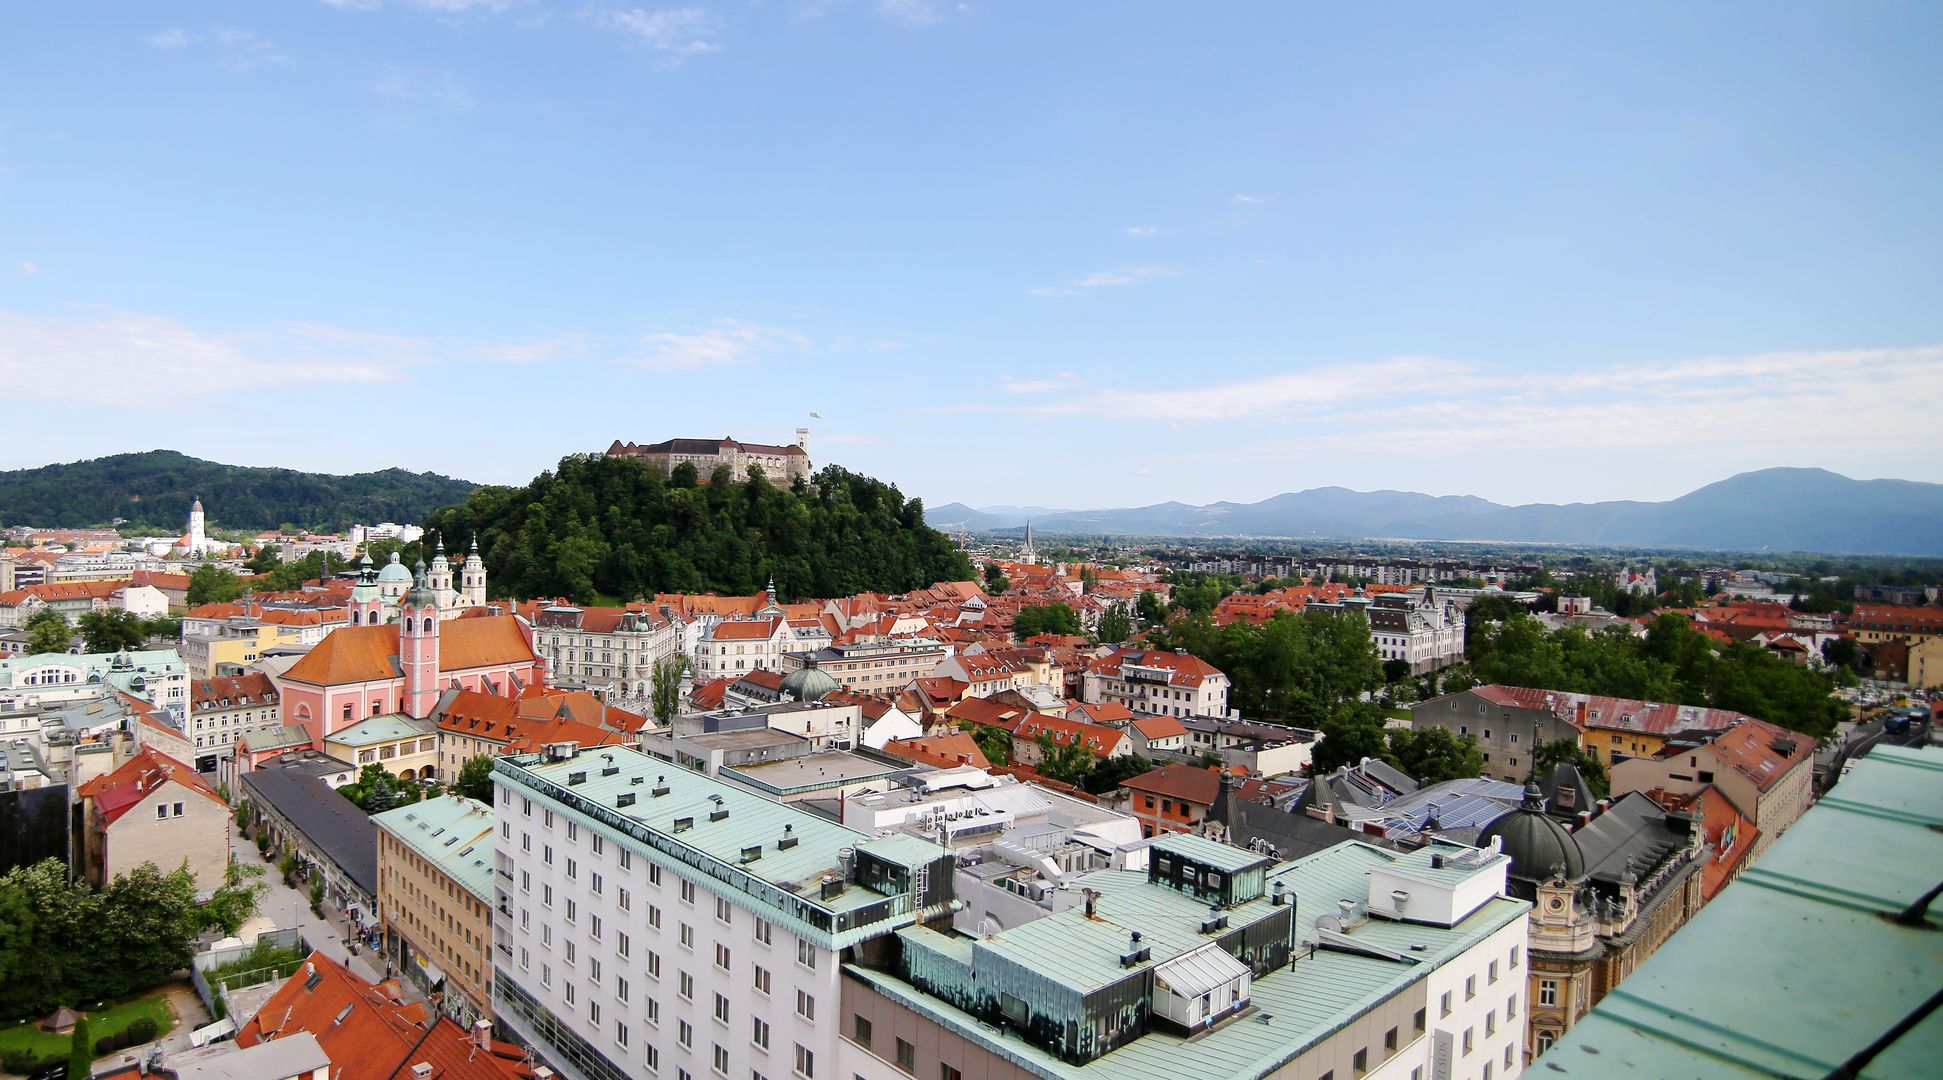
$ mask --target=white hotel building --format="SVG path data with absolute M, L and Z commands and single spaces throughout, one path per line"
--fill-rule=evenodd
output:
M 839 1080 L 838 966 L 846 950 L 948 912 L 952 885 L 949 851 L 902 834 L 877 838 L 624 748 L 585 750 L 560 745 L 543 754 L 499 758 L 494 769 L 496 817 L 493 1008 L 499 1020 L 568 1080 L 791 1080 Z

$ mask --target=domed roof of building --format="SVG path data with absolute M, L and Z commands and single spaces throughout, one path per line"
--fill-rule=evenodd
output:
M 414 574 L 408 575 L 413 582 L 413 586 L 404 596 L 401 602 L 402 606 L 415 608 L 435 606 L 436 601 L 428 583 L 427 568 L 421 559 L 416 565 Z
M 1493 837 L 1499 838 L 1502 852 L 1511 858 L 1510 876 L 1530 882 L 1550 880 L 1554 867 L 1562 865 L 1564 879 L 1575 882 L 1585 876 L 1584 856 L 1576 839 L 1546 813 L 1543 795 L 1536 784 L 1527 784 L 1521 806 L 1496 818 L 1479 831 L 1479 846 L 1488 846 Z
M 838 682 L 832 677 L 818 668 L 815 659 L 811 657 L 807 659 L 804 667 L 789 674 L 782 682 L 781 691 L 785 696 L 801 702 L 814 702 L 841 688 Z
M 398 582 L 411 583 L 413 574 L 401 563 L 398 551 L 392 551 L 388 564 L 379 572 L 378 578 L 379 582 Z

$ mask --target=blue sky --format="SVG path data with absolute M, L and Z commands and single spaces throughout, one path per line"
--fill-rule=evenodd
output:
M 662 7 L 510 0 L 260 0 L 248 3 L 13 4 L 0 19 L 0 396 L 15 402 L 0 468 L 164 446 L 223 461 L 345 471 L 396 465 L 519 483 L 568 452 L 677 435 L 783 441 L 807 422 L 816 458 L 881 476 L 930 501 L 1094 506 L 1258 498 L 1320 484 L 1475 494 L 1508 502 L 1670 497 L 1743 469 L 1786 464 L 1943 482 L 1943 144 L 1942 7 L 1933 3 L 1575 5 L 1037 4 L 811 0 Z

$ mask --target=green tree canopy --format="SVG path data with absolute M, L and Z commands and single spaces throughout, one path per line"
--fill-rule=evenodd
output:
M 1362 702 L 1349 702 L 1337 709 L 1319 725 L 1321 737 L 1315 745 L 1310 769 L 1317 774 L 1329 772 L 1344 766 L 1356 765 L 1365 758 L 1389 760 L 1385 718 L 1377 707 Z
M 1279 612 L 1262 624 L 1238 622 L 1217 628 L 1206 615 L 1188 614 L 1148 633 L 1148 640 L 1157 647 L 1183 650 L 1209 662 L 1231 678 L 1230 704 L 1251 718 L 1283 720 L 1307 727 L 1318 727 L 1340 703 L 1383 686 L 1382 662 L 1370 637 L 1367 621 L 1359 614 L 1332 615 L 1319 612 Z
M 1100 642 L 1111 644 L 1123 643 L 1132 636 L 1133 630 L 1132 620 L 1124 603 L 1114 603 L 1108 605 L 1101 615 L 1096 636 Z
M 1061 635 L 1078 635 L 1081 631 L 1079 616 L 1065 603 L 1055 602 L 1047 604 L 1027 606 L 1021 609 L 1013 621 L 1013 633 L 1019 641 L 1043 633 Z
M 1548 773 L 1560 763 L 1575 765 L 1591 787 L 1595 799 L 1607 797 L 1610 790 L 1609 779 L 1603 764 L 1595 754 L 1589 753 L 1574 740 L 1567 737 L 1539 745 L 1534 753 L 1532 777 L 1539 777 Z
M 1447 780 L 1480 776 L 1484 762 L 1475 737 L 1468 734 L 1460 736 L 1443 727 L 1427 727 L 1420 729 L 1391 729 L 1388 734 L 1388 756 L 1395 765 L 1423 785 L 1439 783 Z
M 150 627 L 146 620 L 130 612 L 117 610 L 87 612 L 81 616 L 78 628 L 85 641 L 85 651 L 91 653 L 112 653 L 123 649 L 138 650 L 146 646 Z
M 67 652 L 71 645 L 72 629 L 63 614 L 51 608 L 43 608 L 28 619 L 23 629 L 31 636 L 26 651 L 31 655 Z
M 158 984 L 188 965 L 200 924 L 193 876 L 184 868 L 165 873 L 147 862 L 96 890 L 81 880 L 69 881 L 62 862 L 50 859 L 0 875 L 0 1016 L 42 1015 L 56 1007 L 124 997 Z
M 1830 737 L 1847 710 L 1832 694 L 1836 684 L 1830 673 L 1791 663 L 1747 642 L 1721 645 L 1696 630 L 1686 616 L 1669 613 L 1654 617 L 1643 638 L 1619 627 L 1588 634 L 1573 626 L 1549 632 L 1531 616 L 1515 611 L 1499 623 L 1481 625 L 1469 645 L 1471 675 L 1480 682 L 1721 708 L 1743 712 L 1819 739 Z M 1446 679 L 1445 692 L 1462 687 Z
M 94 1056 L 89 1022 L 86 1013 L 81 1013 L 71 1031 L 71 1038 L 66 1080 L 90 1080 L 92 1063 Z
M 572 455 L 522 488 L 482 487 L 461 504 L 432 515 L 426 528 L 445 536 L 476 536 L 496 594 L 527 597 L 565 596 L 579 603 L 637 598 L 663 591 L 754 593 L 772 576 L 782 596 L 850 596 L 859 592 L 902 592 L 942 580 L 972 580 L 971 564 L 944 535 L 923 525 L 921 500 L 907 499 L 893 486 L 831 465 L 818 472 L 814 483 L 780 488 L 759 477 L 743 483 L 694 484 L 692 468 L 668 480 L 636 458 Z
M 333 475 L 272 468 L 240 467 L 197 459 L 172 451 L 151 451 L 0 473 L 0 502 L 11 518 L 50 527 L 86 527 L 124 518 L 132 529 L 181 531 L 193 501 L 200 496 L 213 524 L 251 531 L 276 528 L 292 522 L 314 529 L 337 530 L 357 522 L 418 521 L 435 509 L 461 501 L 475 485 L 438 475 L 393 469 L 352 475 Z
M 232 572 L 213 565 L 204 565 L 197 568 L 191 575 L 186 594 L 186 604 L 190 607 L 211 603 L 227 603 L 235 600 L 243 594 L 242 580 Z
M 493 801 L 491 777 L 492 769 L 492 758 L 487 755 L 479 755 L 465 761 L 453 789 L 458 795 L 491 805 Z
M 663 727 L 669 726 L 685 704 L 681 696 L 680 684 L 689 663 L 685 655 L 678 653 L 656 661 L 653 668 L 650 695 L 651 710 L 658 724 Z

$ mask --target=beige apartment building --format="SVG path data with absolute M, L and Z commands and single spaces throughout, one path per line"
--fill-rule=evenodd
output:
M 378 913 L 388 960 L 429 994 L 443 986 L 442 1010 L 465 1024 L 491 1015 L 490 905 L 493 811 L 487 804 L 450 794 L 372 816 L 377 829 Z
M 151 749 L 143 749 L 117 769 L 82 784 L 75 792 L 81 805 L 79 846 L 85 878 L 97 887 L 148 862 L 167 873 L 185 864 L 194 877 L 198 893 L 205 896 L 224 884 L 228 864 L 231 811 L 213 788 L 187 764 Z
M 858 642 L 834 645 L 811 651 L 787 653 L 782 657 L 783 671 L 788 672 L 803 668 L 812 660 L 816 667 L 831 677 L 844 689 L 874 694 L 893 695 L 916 679 L 927 675 L 948 657 L 944 643 L 928 638 L 899 638 L 869 642 Z

